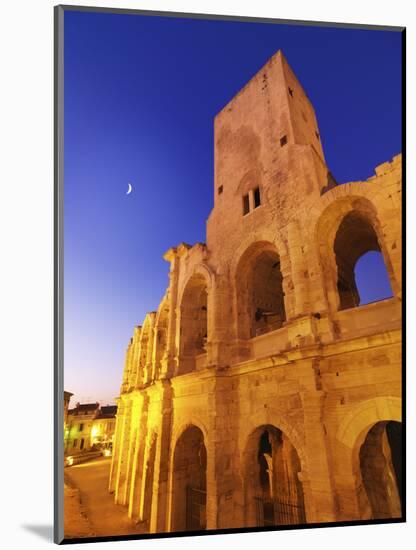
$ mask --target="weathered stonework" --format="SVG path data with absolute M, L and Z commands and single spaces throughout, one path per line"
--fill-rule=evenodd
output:
M 128 348 L 119 401 L 110 489 L 132 519 L 143 523 L 150 532 L 235 528 L 282 523 L 303 523 L 401 517 L 397 457 L 400 450 L 401 386 L 401 154 L 378 167 L 371 179 L 337 185 L 326 166 L 314 109 L 283 55 L 279 51 L 215 118 L 215 165 L 214 206 L 207 223 L 207 243 L 172 247 L 164 256 L 170 263 L 170 285 L 157 311 L 147 314 L 142 327 L 136 328 Z M 359 307 L 354 275 L 356 260 L 370 250 L 382 251 L 394 297 Z

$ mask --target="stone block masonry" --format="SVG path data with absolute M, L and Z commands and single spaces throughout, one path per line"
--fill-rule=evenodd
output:
M 279 50 L 215 118 L 215 159 L 214 206 L 207 223 L 207 243 L 181 244 L 168 250 L 164 257 L 170 264 L 169 286 L 158 310 L 147 314 L 142 326 L 136 328 L 128 348 L 120 395 L 110 485 L 116 501 L 126 507 L 126 513 L 152 532 L 187 531 L 391 518 L 402 517 L 401 428 L 401 154 L 377 167 L 371 179 L 337 185 L 326 163 L 314 109 L 283 55 Z M 358 259 L 371 250 L 382 254 L 393 295 L 376 303 L 361 305 L 354 270 Z

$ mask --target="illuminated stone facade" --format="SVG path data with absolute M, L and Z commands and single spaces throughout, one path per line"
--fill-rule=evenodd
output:
M 91 403 L 83 404 L 77 403 L 73 409 L 68 410 L 64 436 L 64 453 L 73 455 L 92 450 L 112 449 L 115 430 L 117 406 L 113 405 L 101 406 L 97 403 Z
M 401 376 L 401 155 L 377 167 L 371 179 L 337 185 L 326 166 L 314 109 L 282 54 L 278 51 L 215 118 L 215 163 L 214 206 L 207 223 L 207 243 L 172 247 L 163 257 L 170 262 L 169 287 L 157 311 L 147 314 L 141 327 L 136 328 L 128 348 L 119 401 L 110 487 L 117 503 L 126 506 L 126 513 L 150 532 L 235 528 L 278 524 L 328 522 L 400 516 Z M 382 252 L 392 291 L 391 298 L 360 306 L 354 271 L 357 260 L 368 251 Z

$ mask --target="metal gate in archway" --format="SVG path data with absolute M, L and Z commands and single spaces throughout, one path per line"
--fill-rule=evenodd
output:
M 188 486 L 186 490 L 186 530 L 206 530 L 206 491 Z
M 293 525 L 305 524 L 306 522 L 304 507 L 291 503 L 291 502 L 278 499 L 265 499 L 260 497 L 256 497 L 257 526 L 264 526 Z

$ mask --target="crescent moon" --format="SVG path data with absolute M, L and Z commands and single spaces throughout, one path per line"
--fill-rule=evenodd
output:
M 128 195 L 129 194 L 132 192 L 132 187 L 131 183 L 128 183 L 128 190 L 126 194 Z

